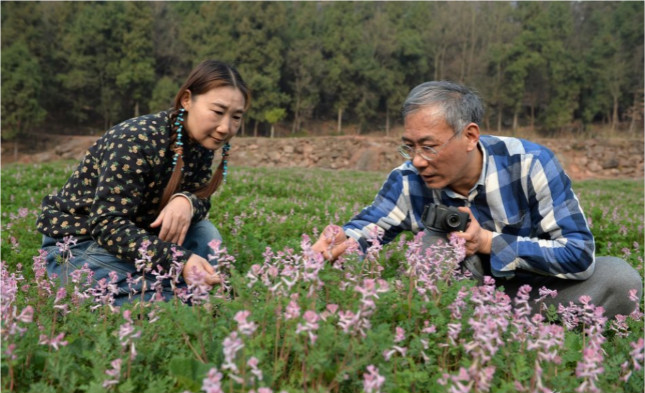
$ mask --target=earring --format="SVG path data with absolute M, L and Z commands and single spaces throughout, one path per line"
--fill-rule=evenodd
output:
M 177 133 L 177 138 L 175 143 L 173 161 L 173 167 L 176 167 L 179 156 L 183 158 L 183 146 L 182 135 L 184 119 L 185 109 L 181 108 L 178 113 L 177 118 L 174 124 L 178 126 Z M 183 167 L 181 169 L 183 172 Z
M 228 153 L 231 147 L 231 145 L 227 142 L 222 148 L 223 171 L 223 182 L 226 183 L 226 180 L 228 168 L 227 165 L 228 161 L 227 159 L 229 155 Z

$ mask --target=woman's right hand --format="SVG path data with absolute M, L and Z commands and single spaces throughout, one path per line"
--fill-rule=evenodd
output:
M 215 273 L 213 266 L 208 261 L 196 254 L 192 254 L 184 266 L 182 274 L 185 281 L 189 285 L 195 282 L 195 273 L 199 276 L 203 276 L 203 282 L 209 285 L 213 285 L 221 283 L 221 279 L 219 275 Z

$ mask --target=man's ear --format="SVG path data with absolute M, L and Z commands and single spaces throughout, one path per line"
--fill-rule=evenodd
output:
M 479 128 L 477 124 L 470 122 L 465 128 L 463 132 L 464 136 L 468 139 L 468 149 L 469 151 L 476 148 L 479 140 L 480 134 Z
M 186 89 L 183 93 L 180 101 L 183 108 L 188 111 L 190 109 L 191 99 L 191 94 L 190 90 Z

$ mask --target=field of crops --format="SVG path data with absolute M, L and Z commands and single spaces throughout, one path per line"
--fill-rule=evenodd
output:
M 62 162 L 50 164 L 5 166 L 1 171 L 2 331 L 2 392 L 246 392 L 643 392 L 643 316 L 640 312 L 607 322 L 591 304 L 551 309 L 530 317 L 524 298 L 510 299 L 490 285 L 478 286 L 458 273 L 450 248 L 437 249 L 427 255 L 420 254 L 418 244 L 409 233 L 386 245 L 375 244 L 363 259 L 354 253 L 332 265 L 321 260 L 309 247 L 328 223 L 342 224 L 371 201 L 387 174 L 303 169 L 231 168 L 228 183 L 214 196 L 210 218 L 225 238 L 224 247 L 213 251 L 220 256 L 219 268 L 227 283 L 210 292 L 195 293 L 193 307 L 177 301 L 166 303 L 135 303 L 119 308 L 109 306 L 109 295 L 90 290 L 82 278 L 60 291 L 46 274 L 35 224 L 41 198 L 63 184 L 76 163 Z M 581 181 L 574 184 L 597 241 L 597 254 L 622 256 L 643 274 L 643 246 L 644 189 L 642 180 Z

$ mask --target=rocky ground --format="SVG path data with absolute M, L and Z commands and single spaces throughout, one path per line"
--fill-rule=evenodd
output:
M 255 167 L 314 167 L 338 170 L 343 169 L 387 172 L 402 162 L 401 158 L 396 152 L 396 146 L 400 143 L 400 139 L 394 137 L 374 136 L 332 136 L 326 137 L 284 138 L 265 138 L 239 137 L 233 140 L 230 165 L 237 165 Z M 575 180 L 595 178 L 635 178 L 642 179 L 644 175 L 644 139 L 535 139 L 553 150 L 571 177 Z M 77 136 L 48 135 L 35 137 L 21 143 L 16 151 L 13 143 L 2 143 L 2 165 L 13 162 L 36 163 L 65 159 L 80 159 L 91 144 L 96 140 L 98 136 Z

